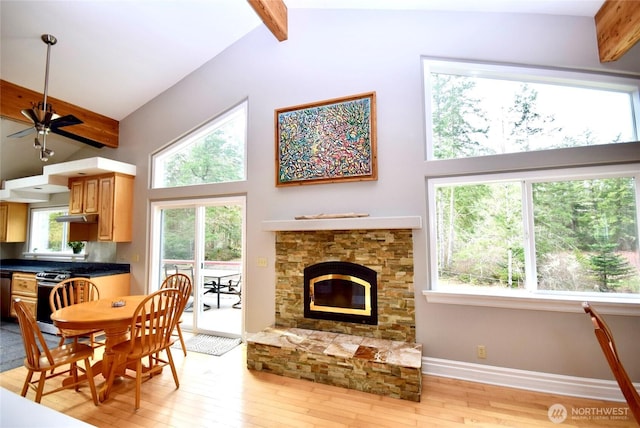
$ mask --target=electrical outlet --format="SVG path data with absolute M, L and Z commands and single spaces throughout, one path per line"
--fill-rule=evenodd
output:
M 267 258 L 259 257 L 257 260 L 257 266 L 260 267 L 267 267 Z
M 486 347 L 483 345 L 478 345 L 477 348 L 477 357 L 480 359 L 485 359 L 487 358 Z

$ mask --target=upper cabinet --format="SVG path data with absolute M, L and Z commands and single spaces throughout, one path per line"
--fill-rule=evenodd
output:
M 70 199 L 69 214 L 98 214 L 98 183 L 99 179 L 96 177 L 82 177 L 80 178 L 74 178 L 69 180 Z
M 133 177 L 119 174 L 112 174 L 114 175 L 99 178 L 99 183 L 100 203 L 98 227 L 98 240 L 105 241 L 126 242 L 131 241 L 132 237 Z
M 70 197 L 69 214 L 98 214 L 98 223 L 70 223 L 69 239 L 73 241 L 97 241 L 130 242 L 132 238 L 132 217 L 134 177 L 129 175 L 117 173 L 111 173 L 94 176 L 69 179 Z
M 13 242 L 26 242 L 28 204 L 24 203 L 0 202 L 0 242 L 4 243 Z

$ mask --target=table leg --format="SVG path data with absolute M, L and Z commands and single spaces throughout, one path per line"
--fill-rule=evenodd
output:
M 102 360 L 101 368 L 101 372 L 104 378 L 107 379 L 114 361 L 115 354 L 113 351 L 114 346 L 129 339 L 129 330 L 128 326 L 109 328 L 111 329 L 105 329 L 105 334 L 106 338 L 105 343 L 105 348 Z
M 222 286 L 221 279 L 222 278 L 218 278 L 217 298 L 217 307 L 219 310 L 220 306 L 220 294 Z
M 118 376 L 124 375 L 126 368 L 122 362 L 117 362 L 116 354 L 112 351 L 114 346 L 129 339 L 129 330 L 128 326 L 116 326 L 116 327 L 105 329 L 105 348 L 102 360 L 96 363 L 93 367 L 100 366 L 95 369 L 94 373 L 100 372 L 105 380 L 108 380 L 111 370 L 119 370 L 114 374 Z M 98 393 L 98 397 L 101 402 L 105 401 L 108 397 L 110 388 L 106 381 L 100 387 Z
M 116 373 L 117 376 L 123 374 L 126 369 L 123 365 L 114 364 L 115 360 L 115 354 L 112 348 L 119 343 L 128 340 L 129 336 L 129 327 L 126 325 L 121 327 L 114 327 L 109 329 L 105 329 L 105 348 L 102 359 L 96 362 L 92 365 L 92 369 L 94 376 L 102 375 L 105 380 L 107 380 L 111 369 L 117 369 L 122 373 Z M 105 381 L 99 388 L 98 393 L 99 400 L 104 402 L 108 397 L 107 385 Z M 63 380 L 63 386 L 71 385 L 74 382 L 72 377 L 68 377 Z M 86 374 L 83 374 L 79 379 L 86 379 Z

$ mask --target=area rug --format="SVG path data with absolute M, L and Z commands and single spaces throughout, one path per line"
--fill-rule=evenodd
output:
M 25 352 L 21 334 L 18 323 L 3 320 L 0 324 L 0 372 L 2 372 L 23 366 L 23 362 L 25 357 Z M 57 347 L 59 340 L 58 336 L 47 334 L 42 334 L 50 348 Z
M 232 338 L 200 334 L 194 336 L 185 340 L 187 350 L 216 356 L 220 356 L 224 354 L 239 345 L 241 342 L 241 338 Z M 178 340 L 171 348 L 181 348 L 180 342 Z

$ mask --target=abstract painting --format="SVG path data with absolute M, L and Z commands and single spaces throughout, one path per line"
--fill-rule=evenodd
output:
M 275 110 L 276 144 L 276 186 L 323 183 L 329 182 L 373 180 L 377 180 L 375 92 L 355 95 Z

